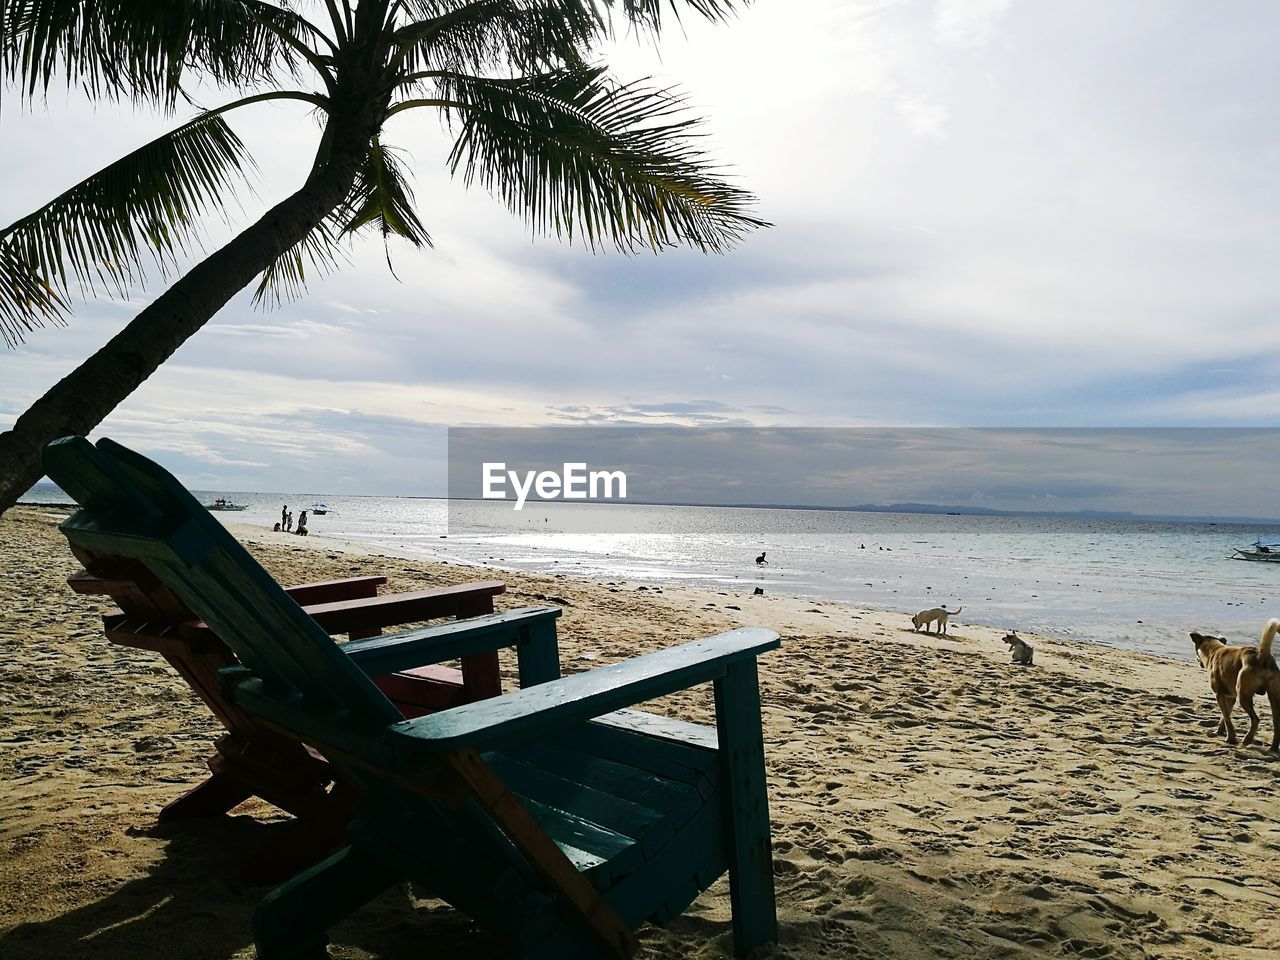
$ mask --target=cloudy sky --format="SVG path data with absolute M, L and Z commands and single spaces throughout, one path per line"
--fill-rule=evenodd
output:
M 626 41 L 603 53 L 620 76 L 679 85 L 708 120 L 709 148 L 760 200 L 759 213 L 774 223 L 727 256 L 599 254 L 536 237 L 482 190 L 466 191 L 443 170 L 449 141 L 434 118 L 394 119 L 387 139 L 411 154 L 422 215 L 437 244 L 434 250 L 393 249 L 398 281 L 388 273 L 379 242 L 355 247 L 344 271 L 313 284 L 305 300 L 264 314 L 237 297 L 106 423 L 101 432 L 152 454 L 197 488 L 423 494 L 443 493 L 444 426 L 631 423 L 798 426 L 1272 426 L 1280 423 L 1280 63 L 1274 55 L 1280 8 L 1270 0 L 1209 4 L 1196 0 L 759 0 L 731 24 L 669 30 L 657 49 Z M 0 114 L 0 222 L 7 223 L 166 127 L 165 119 L 92 107 L 58 92 L 44 108 L 24 112 L 8 97 Z M 0 353 L 0 428 L 115 332 L 156 290 L 80 306 L 70 327 L 37 331 L 17 350 Z M 265 105 L 238 112 L 234 124 L 261 166 L 238 224 L 300 182 L 317 130 L 302 107 Z

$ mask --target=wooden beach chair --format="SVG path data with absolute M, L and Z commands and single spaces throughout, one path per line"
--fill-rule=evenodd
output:
M 508 941 L 513 956 L 550 960 L 631 956 L 639 924 L 675 917 L 725 870 L 729 871 L 735 951 L 740 954 L 777 937 L 756 657 L 780 644 L 771 630 L 744 628 L 561 679 L 553 647 L 519 642 L 521 690 L 407 721 L 368 677 L 490 649 L 523 620 L 554 621 L 560 610 L 520 610 L 337 645 L 175 480 L 155 464 L 111 442 L 66 438 L 45 448 L 45 471 L 83 507 L 61 529 L 81 549 L 139 560 L 229 645 L 243 664 L 221 674 L 228 701 L 274 729 L 316 746 L 341 773 L 363 787 L 345 848 L 268 894 L 256 912 L 253 934 L 262 960 L 308 956 L 321 947 L 328 928 L 398 881 L 411 879 Z M 703 683 L 714 684 L 716 727 L 707 728 L 622 708 Z
M 226 730 L 207 761 L 211 774 L 206 780 L 162 808 L 158 822 L 221 815 L 254 794 L 299 818 L 323 821 L 332 819 L 327 787 L 333 778 L 323 757 L 269 729 L 228 702 L 217 681 L 218 671 L 239 664 L 229 647 L 142 564 L 124 557 L 98 554 L 72 546 L 84 569 L 67 580 L 75 593 L 110 597 L 119 608 L 103 614 L 104 634 L 113 644 L 158 652 L 202 700 Z M 384 628 L 433 619 L 473 617 L 493 611 L 493 596 L 506 590 L 503 582 L 491 581 L 385 596 L 376 595 L 386 576 L 368 576 L 286 587 L 284 591 L 330 634 L 348 633 L 353 639 L 378 635 Z M 459 670 L 434 665 L 374 679 L 407 719 L 500 693 L 501 688 L 496 650 L 464 659 Z
M 120 608 L 103 614 L 105 636 L 115 644 L 157 652 L 169 662 L 226 729 L 207 761 L 211 776 L 161 809 L 158 823 L 221 815 L 255 794 L 294 816 L 298 821 L 242 866 L 241 879 L 252 885 L 278 882 L 322 859 L 340 845 L 357 799 L 353 785 L 336 776 L 324 756 L 295 738 L 281 735 L 231 703 L 221 692 L 217 672 L 239 664 L 231 650 L 140 562 L 119 556 L 99 554 L 72 546 L 85 569 L 67 580 L 77 594 L 109 596 Z M 386 576 L 367 576 L 286 587 L 284 591 L 330 634 L 347 633 L 353 638 L 377 636 L 387 627 L 441 618 L 463 619 L 493 612 L 493 597 L 506 589 L 501 581 L 487 581 L 378 597 Z M 462 658 L 460 670 L 435 664 L 372 678 L 407 719 L 498 694 L 501 690 L 497 649 Z M 555 644 L 553 630 L 546 641 Z

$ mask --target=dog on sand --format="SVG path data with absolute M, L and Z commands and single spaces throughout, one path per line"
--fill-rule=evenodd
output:
M 1011 662 L 1017 664 L 1025 666 L 1033 666 L 1034 648 L 1015 634 L 1009 634 L 1002 638 L 1004 642 L 1010 646 L 1011 652 Z
M 1247 746 L 1253 742 L 1259 725 L 1259 718 L 1253 706 L 1253 697 L 1259 693 L 1266 692 L 1270 702 L 1273 724 L 1273 739 L 1269 751 L 1280 752 L 1280 670 L 1271 653 L 1272 645 L 1280 625 L 1280 619 L 1271 619 L 1264 628 L 1258 647 L 1228 645 L 1224 638 L 1208 636 L 1192 631 L 1190 637 L 1195 647 L 1197 659 L 1209 674 L 1210 684 L 1223 718 L 1215 731 L 1215 736 L 1226 732 L 1228 744 L 1235 745 L 1238 739 L 1230 716 L 1237 699 L 1249 717 L 1251 725 L 1241 744 Z
M 921 611 L 911 618 L 915 632 L 919 632 L 923 626 L 925 633 L 929 633 L 928 626 L 935 623 L 935 634 L 946 634 L 948 630 L 948 617 L 959 614 L 964 608 L 960 607 L 953 611 L 948 611 L 944 606 Z

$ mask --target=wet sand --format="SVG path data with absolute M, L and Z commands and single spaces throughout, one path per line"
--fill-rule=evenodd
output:
M 1280 946 L 1280 761 L 1265 752 L 1272 726 L 1264 715 L 1259 745 L 1232 749 L 1210 736 L 1216 720 L 1206 678 L 1194 664 L 1025 634 L 1035 648 L 1035 668 L 1012 667 L 999 632 L 954 621 L 948 639 L 913 634 L 907 616 L 799 600 L 503 573 L 503 608 L 564 602 L 560 633 L 564 668 L 573 672 L 741 625 L 772 626 L 785 644 L 760 662 L 781 942 L 762 955 L 781 958 L 1084 957 L 1272 957 Z M 155 828 L 156 811 L 202 777 L 217 723 L 158 656 L 107 644 L 100 631 L 101 604 L 72 594 L 63 581 L 78 568 L 56 528 L 57 511 L 20 507 L 0 518 L 0 955 L 10 960 L 83 957 L 249 958 L 249 915 L 262 892 L 236 882 L 237 865 L 279 830 L 279 813 L 257 800 L 216 821 Z M 393 891 L 334 930 L 330 953 L 339 958 L 492 956 L 492 945 L 456 913 L 405 888 Z M 394 591 L 491 577 L 479 570 L 340 549 L 333 542 L 243 531 L 255 555 L 284 583 L 385 572 Z M 731 956 L 727 882 L 720 881 L 667 929 L 644 929 L 644 958 L 717 958 Z M 652 708 L 693 720 L 710 719 L 709 690 L 657 702 Z

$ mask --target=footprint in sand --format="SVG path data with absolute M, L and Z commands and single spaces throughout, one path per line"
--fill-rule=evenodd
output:
M 1195 935 L 1215 943 L 1227 945 L 1240 946 L 1253 942 L 1253 935 L 1222 920 L 1213 920 L 1193 931 Z

